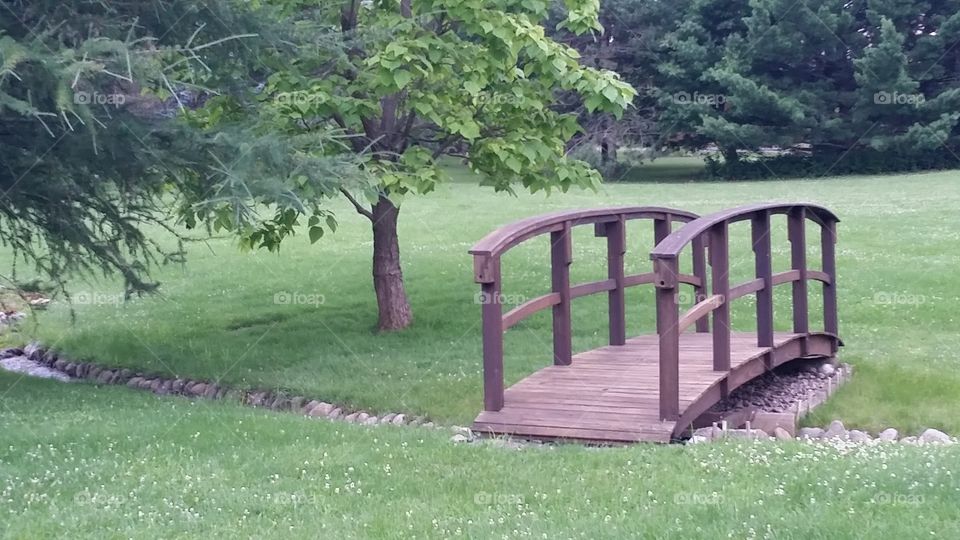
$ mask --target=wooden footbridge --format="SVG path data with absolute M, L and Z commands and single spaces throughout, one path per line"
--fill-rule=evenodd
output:
M 605 442 L 671 441 L 732 390 L 778 365 L 800 358 L 833 356 L 841 344 L 838 335 L 835 252 L 837 217 L 826 208 L 811 204 L 767 203 L 726 210 L 701 217 L 683 210 L 652 207 L 619 207 L 561 212 L 530 218 L 499 228 L 473 247 L 475 281 L 482 286 L 484 408 L 472 426 L 476 431 L 551 439 L 570 439 Z M 532 238 L 550 234 L 552 277 L 552 291 L 504 313 L 502 304 L 501 257 L 508 250 Z M 504 389 L 503 371 L 503 333 L 526 317 L 545 309 L 553 310 L 553 364 Z M 571 303 L 574 298 L 605 292 L 608 296 L 609 346 L 576 354 L 572 350 Z M 571 229 L 592 224 L 596 236 L 607 238 L 607 280 L 570 286 L 570 266 L 572 262 Z M 656 291 L 657 334 L 626 337 L 625 288 L 652 284 Z M 632 220 L 652 220 L 656 245 L 650 253 L 652 272 L 625 276 L 626 223 Z M 733 286 L 729 282 L 730 250 L 729 225 L 749 219 L 756 278 Z M 773 274 L 771 251 L 771 215 L 786 215 L 791 269 Z M 756 332 L 732 332 L 730 326 L 730 302 L 748 295 L 756 295 Z M 788 284 L 792 287 L 792 332 L 774 332 L 773 287 Z M 823 330 L 810 330 L 807 282 L 812 280 L 822 283 Z M 807 263 L 807 221 L 819 225 L 820 269 L 810 269 Z M 678 300 L 680 286 L 692 286 L 696 302 L 682 315 Z M 685 251 L 692 257 L 692 274 L 681 273 L 680 259 Z

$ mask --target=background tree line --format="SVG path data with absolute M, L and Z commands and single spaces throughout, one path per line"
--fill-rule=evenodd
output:
M 858 173 L 952 167 L 957 165 L 957 123 L 960 118 L 960 1 L 842 0 L 682 0 L 667 2 L 644 0 L 607 0 L 600 5 L 604 33 L 587 39 L 559 33 L 557 38 L 583 50 L 585 58 L 619 72 L 640 93 L 627 123 L 610 123 L 599 117 L 585 123 L 598 146 L 611 137 L 623 144 L 647 144 L 666 148 L 692 150 L 715 144 L 723 159 L 713 163 L 714 173 L 733 178 Z M 796 151 L 765 160 L 743 159 L 745 153 L 771 147 Z

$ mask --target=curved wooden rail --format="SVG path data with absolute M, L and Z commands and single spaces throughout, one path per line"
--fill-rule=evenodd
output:
M 793 333 L 800 335 L 798 357 L 809 353 L 808 279 L 819 280 L 823 285 L 824 334 L 830 337 L 830 354 L 834 353 L 838 344 L 835 245 L 837 216 L 822 206 L 803 203 L 765 203 L 745 206 L 722 211 L 695 219 L 661 241 L 651 253 L 656 275 L 659 348 L 660 417 L 665 420 L 680 420 L 682 413 L 679 402 L 680 333 L 691 324 L 712 317 L 712 342 L 713 370 L 730 373 L 731 360 L 730 301 L 749 294 L 756 294 L 757 347 L 774 349 L 773 287 L 791 282 L 793 305 Z M 711 280 L 711 295 L 682 316 L 679 311 L 675 290 L 681 282 L 678 258 L 687 245 L 694 246 L 708 245 Z M 755 260 L 755 279 L 733 286 L 729 285 L 729 224 L 751 219 L 753 249 Z M 791 244 L 791 269 L 777 274 L 772 273 L 771 254 L 770 219 L 772 214 L 786 214 L 788 221 L 788 238 Z M 811 220 L 821 227 L 822 270 L 808 270 L 806 258 L 806 220 Z M 725 380 L 717 388 L 721 398 L 725 397 L 729 387 Z M 768 358 L 765 363 L 772 367 L 773 361 Z
M 659 243 L 671 234 L 673 222 L 687 223 L 697 219 L 697 215 L 683 210 L 659 207 L 622 206 L 596 209 L 562 211 L 529 218 L 505 226 L 484 237 L 469 251 L 474 257 L 474 278 L 481 286 L 484 370 L 484 402 L 486 411 L 500 411 L 504 403 L 503 369 L 503 332 L 524 319 L 550 307 L 553 313 L 553 335 L 554 365 L 569 365 L 572 357 L 571 299 L 605 291 L 608 295 L 609 339 L 611 345 L 623 345 L 626 340 L 625 305 L 624 289 L 632 286 L 654 283 L 656 276 L 653 272 L 627 276 L 624 271 L 624 256 L 626 252 L 626 221 L 648 219 L 654 222 L 655 243 Z M 552 290 L 549 294 L 532 299 L 504 314 L 502 309 L 501 256 L 513 247 L 530 239 L 550 233 Z M 596 237 L 607 237 L 607 257 L 608 279 L 571 286 L 569 268 L 572 261 L 571 231 L 574 227 L 593 224 Z M 704 249 L 697 241 L 692 251 L 694 275 L 676 275 L 677 282 L 693 285 L 697 294 L 702 294 L 706 267 Z M 706 332 L 705 320 L 697 323 L 697 331 Z

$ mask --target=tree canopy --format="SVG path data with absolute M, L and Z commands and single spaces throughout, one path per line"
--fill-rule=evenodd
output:
M 294 57 L 267 77 L 257 108 L 260 129 L 293 140 L 318 132 L 335 133 L 340 143 L 302 151 L 303 155 L 347 155 L 361 164 L 358 176 L 335 190 L 317 189 L 311 182 L 299 182 L 296 176 L 270 195 L 227 177 L 217 192 L 234 194 L 233 201 L 217 206 L 210 215 L 244 235 L 248 243 L 274 249 L 285 235 L 272 234 L 276 229 L 292 229 L 305 208 L 312 208 L 308 222 L 312 237 L 318 238 L 336 223 L 317 203 L 334 195 L 346 197 L 371 222 L 374 236 L 374 284 L 380 308 L 381 329 L 405 328 L 412 319 L 402 280 L 397 233 L 398 210 L 404 198 L 429 193 L 446 177 L 441 157 L 449 156 L 463 161 L 475 174 L 478 182 L 499 191 L 564 191 L 574 186 L 597 187 L 601 178 L 595 170 L 566 154 L 566 143 L 579 131 L 576 115 L 553 109 L 559 90 L 579 94 L 588 109 L 620 115 L 635 96 L 632 88 L 611 71 L 582 66 L 576 50 L 550 39 L 541 24 L 549 16 L 547 0 L 418 0 L 323 3 L 294 0 L 264 2 L 281 9 L 284 17 L 296 26 Z M 562 25 L 574 32 L 598 31 L 598 1 L 568 0 Z M 206 107 L 207 129 L 217 129 L 243 108 L 235 100 L 223 99 Z M 278 206 L 281 223 L 259 224 L 250 220 L 252 205 L 265 203 Z

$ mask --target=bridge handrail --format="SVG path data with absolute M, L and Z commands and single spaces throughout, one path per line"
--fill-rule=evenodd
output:
M 662 207 L 620 206 L 582 210 L 567 210 L 524 219 L 499 228 L 480 240 L 469 252 L 474 258 L 474 279 L 481 287 L 484 369 L 484 402 L 486 411 L 499 411 L 503 405 L 503 333 L 510 327 L 533 314 L 548 308 L 553 310 L 554 364 L 568 365 L 572 358 L 572 344 L 570 302 L 573 298 L 607 291 L 609 300 L 609 328 L 611 345 L 623 345 L 626 339 L 625 306 L 624 288 L 654 282 L 654 272 L 624 276 L 624 255 L 626 251 L 626 221 L 649 218 L 654 221 L 655 242 L 659 243 L 671 234 L 673 221 L 686 223 L 696 219 L 698 215 L 682 210 Z M 528 240 L 548 233 L 551 235 L 551 261 L 552 293 L 527 301 L 504 315 L 501 302 L 501 256 L 512 248 Z M 595 235 L 607 238 L 608 279 L 571 286 L 569 272 L 572 256 L 571 231 L 574 227 L 589 224 L 595 225 Z M 679 282 L 691 284 L 699 292 L 705 280 L 703 250 L 697 247 L 694 251 L 694 275 L 677 275 Z M 698 331 L 706 331 L 705 325 L 698 323 Z
M 724 222 L 729 224 L 748 219 L 760 212 L 767 212 L 771 214 L 787 214 L 802 206 L 807 212 L 807 218 L 816 222 L 822 226 L 827 223 L 836 223 L 841 220 L 831 211 L 823 206 L 807 203 L 760 203 L 727 209 L 699 217 L 691 221 L 681 229 L 671 234 L 656 246 L 651 252 L 651 259 L 657 259 L 677 257 L 687 244 L 713 227 Z
M 692 324 L 704 325 L 707 315 L 712 315 L 713 370 L 730 371 L 730 301 L 749 294 L 756 294 L 757 347 L 772 347 L 774 342 L 773 317 L 773 288 L 778 284 L 793 283 L 793 333 L 809 334 L 809 322 L 807 281 L 813 279 L 823 283 L 824 332 L 838 335 L 835 250 L 837 215 L 822 206 L 805 203 L 761 203 L 720 211 L 691 221 L 659 242 L 649 256 L 654 262 L 655 284 L 657 291 L 657 332 L 659 336 L 659 353 L 660 415 L 665 420 L 679 420 L 679 334 Z M 710 273 L 710 295 L 697 295 L 698 302 L 684 314 L 680 315 L 675 290 L 681 282 L 678 257 L 687 245 L 695 246 L 694 253 L 708 245 Z M 731 287 L 729 283 L 729 224 L 751 219 L 753 249 L 755 256 L 755 279 Z M 771 253 L 770 218 L 772 214 L 786 214 L 788 218 L 788 238 L 791 245 L 791 269 L 777 274 L 772 273 Z M 820 224 L 822 270 L 811 270 L 806 266 L 806 219 Z M 706 276 L 700 290 L 706 291 Z

